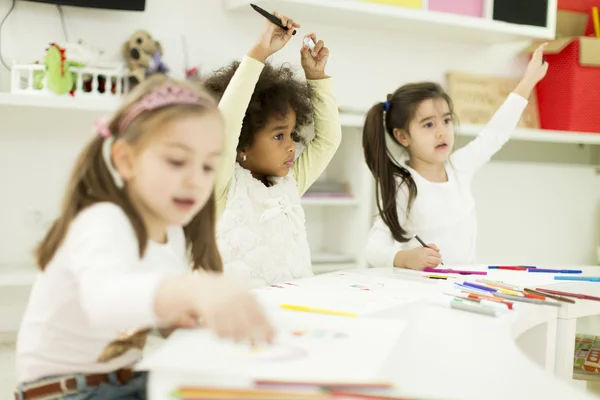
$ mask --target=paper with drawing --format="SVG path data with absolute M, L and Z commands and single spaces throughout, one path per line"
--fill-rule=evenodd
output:
M 435 286 L 416 281 L 407 281 L 348 272 L 338 272 L 275 285 L 253 290 L 265 305 L 273 305 L 288 304 L 365 315 L 382 311 L 424 298 L 436 292 Z
M 272 312 L 272 318 L 279 333 L 273 345 L 255 347 L 245 344 L 236 344 L 230 341 L 221 341 L 205 330 L 184 330 L 175 332 L 160 349 L 146 357 L 139 365 L 137 369 L 150 370 L 168 369 L 172 371 L 188 372 L 200 375 L 229 376 L 233 379 L 274 380 L 312 382 L 320 383 L 329 382 L 375 382 L 388 356 L 398 341 L 405 326 L 404 321 L 372 319 L 367 320 L 285 311 Z

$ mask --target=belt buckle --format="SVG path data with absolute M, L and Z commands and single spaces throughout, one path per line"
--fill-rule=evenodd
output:
M 59 381 L 59 386 L 63 394 L 68 394 L 70 391 L 67 386 L 67 380 L 71 378 L 72 377 L 62 377 Z

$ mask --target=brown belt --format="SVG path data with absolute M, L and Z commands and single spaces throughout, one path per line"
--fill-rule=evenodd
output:
M 33 400 L 41 398 L 71 394 L 79 390 L 75 376 L 65 376 L 67 377 L 58 378 L 54 380 L 50 380 L 39 384 L 33 383 L 24 386 L 22 390 L 23 400 Z M 98 387 L 103 383 L 110 383 L 109 374 L 92 374 L 88 375 L 84 375 L 87 387 L 92 388 Z M 119 383 L 126 384 L 135 376 L 135 372 L 130 369 L 120 369 L 114 372 Z M 15 392 L 15 400 L 20 400 L 19 393 Z

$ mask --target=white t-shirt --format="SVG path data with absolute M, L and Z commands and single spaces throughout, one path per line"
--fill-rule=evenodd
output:
M 407 218 L 408 189 L 405 184 L 399 188 L 396 201 L 400 225 L 407 232 L 406 237 L 413 237 L 409 242 L 401 243 L 394 240 L 389 229 L 378 215 L 369 234 L 367 249 L 367 261 L 374 267 L 393 267 L 396 253 L 401 250 L 410 250 L 422 245 L 413 236 L 417 235 L 424 241 L 439 246 L 444 264 L 469 264 L 475 262 L 477 229 L 476 210 L 471 188 L 473 176 L 509 139 L 519 121 L 528 101 L 515 93 L 511 93 L 480 134 L 471 142 L 451 155 L 446 170 L 448 178 L 447 182 L 439 183 L 430 182 L 410 167 L 406 166 L 417 186 L 417 194 Z M 397 178 L 398 184 L 402 180 Z
M 107 359 L 107 346 L 122 335 L 134 330 L 154 327 L 156 322 L 154 311 L 155 292 L 160 282 L 166 275 L 185 273 L 189 268 L 186 258 L 184 233 L 181 227 L 168 227 L 168 242 L 163 245 L 149 240 L 143 259 L 139 259 L 139 248 L 137 238 L 128 218 L 121 208 L 111 203 L 98 203 L 82 211 L 72 222 L 60 248 L 33 286 L 28 304 L 18 335 L 16 353 L 17 374 L 18 382 L 31 382 L 47 376 L 77 373 L 105 373 L 131 365 L 140 359 L 143 350 L 134 348 L 125 341 L 121 349 L 123 353 L 115 358 Z

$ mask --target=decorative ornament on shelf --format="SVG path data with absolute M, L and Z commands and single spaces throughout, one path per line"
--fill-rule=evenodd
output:
M 71 70 L 72 67 L 83 67 L 83 64 L 75 61 L 68 60 L 66 54 L 66 50 L 60 47 L 55 43 L 50 43 L 50 45 L 46 50 L 46 54 L 44 59 L 45 71 L 37 71 L 34 74 L 34 87 L 39 90 L 43 88 L 44 84 L 44 76 L 47 85 L 47 89 L 52 91 L 60 95 L 69 94 L 74 95 L 76 75 Z
M 138 30 L 122 45 L 122 56 L 128 68 L 128 79 L 129 87 L 132 88 L 140 83 L 150 76 L 157 73 L 164 74 L 168 74 L 169 70 L 163 61 L 163 50 L 160 42 L 153 39 L 149 32 L 142 30 Z

